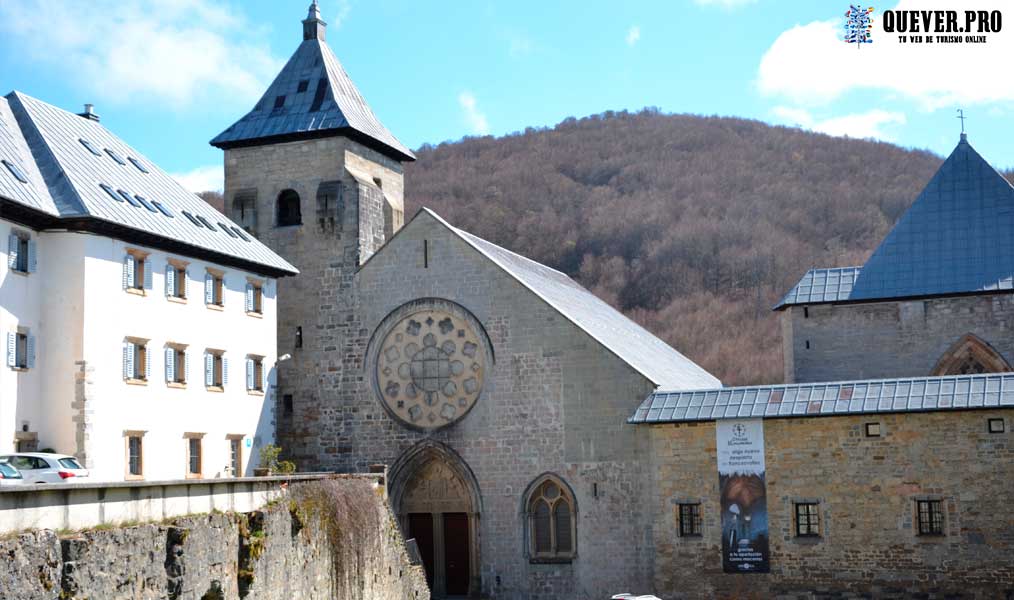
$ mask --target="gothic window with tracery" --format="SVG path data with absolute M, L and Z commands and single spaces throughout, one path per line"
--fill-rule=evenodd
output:
M 563 482 L 552 476 L 545 476 L 531 491 L 526 503 L 529 527 L 529 550 L 532 560 L 571 560 L 575 554 L 576 525 L 575 520 L 574 500 L 568 488 Z

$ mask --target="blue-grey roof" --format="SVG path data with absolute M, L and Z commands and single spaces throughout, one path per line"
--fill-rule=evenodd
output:
M 674 389 L 721 385 L 721 381 L 639 325 L 579 285 L 563 273 L 503 248 L 451 225 L 430 210 L 423 208 L 425 212 L 443 224 L 462 239 L 557 311 L 654 384 Z
M 787 306 L 801 304 L 812 304 L 826 302 L 836 302 L 848 300 L 861 267 L 846 267 L 844 268 L 811 269 L 802 278 L 781 300 L 775 308 L 777 310 Z
M 210 144 L 223 148 L 249 144 L 257 140 L 268 142 L 272 138 L 288 139 L 294 136 L 311 136 L 351 130 L 378 144 L 380 149 L 398 160 L 406 161 L 415 160 L 414 154 L 397 139 L 377 118 L 328 46 L 322 39 L 313 38 L 304 40 L 255 106 L 249 113 L 213 139 Z
M 0 107 L 1 126 L 0 152 L 8 152 L 8 146 L 21 151 L 17 158 L 28 171 L 30 184 L 7 179 L 8 173 L 0 173 L 0 195 L 22 205 L 62 218 L 93 218 L 187 245 L 201 251 L 216 253 L 277 271 L 297 273 L 294 267 L 256 239 L 244 233 L 246 240 L 221 230 L 220 223 L 232 228 L 235 224 L 196 195 L 188 191 L 151 161 L 96 122 L 65 111 L 19 92 L 11 92 Z M 205 218 L 215 229 L 193 225 L 181 212 Z M 134 202 L 116 200 L 100 186 L 106 185 L 119 196 L 119 189 L 130 195 Z M 155 208 L 154 202 L 161 204 L 173 217 L 167 216 Z M 81 140 L 91 145 L 99 154 L 92 153 Z M 120 165 L 113 154 L 125 163 Z M 153 209 L 145 208 L 146 201 Z
M 628 421 L 637 424 L 669 423 L 752 417 L 768 418 L 830 416 L 848 414 L 885 413 L 1007 407 L 1014 408 L 1014 373 L 1001 374 L 852 381 L 764 386 L 737 387 L 691 391 L 657 391 L 647 398 Z
M 904 214 L 861 269 L 856 269 L 851 292 L 828 290 L 823 300 L 814 296 L 815 288 L 806 293 L 807 279 L 833 270 L 810 271 L 776 308 L 805 303 L 893 299 L 1014 290 L 1014 187 L 979 155 L 962 134 L 961 140 L 908 210 Z

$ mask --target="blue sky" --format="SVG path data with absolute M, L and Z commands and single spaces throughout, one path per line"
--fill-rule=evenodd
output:
M 967 8 L 1001 10 L 1007 26 L 983 44 L 904 45 L 883 29 L 883 9 L 950 8 L 945 0 L 897 0 L 874 7 L 874 43 L 857 48 L 840 40 L 847 1 L 730 0 L 481 2 L 398 0 L 320 0 L 322 16 L 328 23 L 328 42 L 384 124 L 411 148 L 472 135 L 501 135 L 533 126 L 552 126 L 567 117 L 655 105 L 665 112 L 739 116 L 851 137 L 871 137 L 946 155 L 958 139 L 957 107 L 965 109 L 970 140 L 991 163 L 1002 168 L 1014 167 L 1014 81 L 1004 57 L 1014 56 L 1014 4 L 1000 0 L 969 0 Z M 86 11 L 77 1 L 0 0 L 0 94 L 16 89 L 72 111 L 91 101 L 107 127 L 193 189 L 221 186 L 221 153 L 206 142 L 250 109 L 301 40 L 301 24 L 310 0 L 90 0 Z

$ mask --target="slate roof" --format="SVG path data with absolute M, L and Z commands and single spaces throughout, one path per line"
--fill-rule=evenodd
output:
M 416 156 L 396 138 L 377 118 L 330 48 L 322 39 L 313 38 L 304 40 L 255 106 L 249 113 L 213 139 L 210 144 L 224 149 L 237 146 L 334 134 L 353 133 L 365 143 L 400 161 L 414 161 Z M 311 5 L 311 18 L 315 7 Z
M 188 246 L 197 251 L 238 260 L 254 272 L 263 267 L 272 274 L 295 274 L 298 270 L 256 239 L 244 233 L 245 241 L 232 228 L 234 223 L 181 185 L 152 162 L 98 123 L 15 91 L 7 95 L 0 108 L 0 160 L 10 157 L 27 171 L 29 183 L 24 184 L 10 177 L 7 170 L 0 166 L 0 195 L 18 204 L 47 214 L 72 224 L 81 220 L 104 222 L 142 234 Z M 185 210 L 196 217 L 204 217 L 214 229 L 196 225 L 181 213 Z M 117 200 L 102 188 L 103 184 L 109 186 Z M 118 190 L 130 194 L 131 202 L 125 200 Z M 164 207 L 173 217 L 162 213 L 156 205 Z M 88 142 L 98 155 L 94 154 L 82 141 Z M 231 235 L 221 229 L 220 223 L 229 228 Z
M 802 278 L 781 300 L 775 308 L 777 310 L 792 305 L 845 301 L 849 299 L 856 279 L 862 267 L 848 267 L 844 268 L 811 269 Z
M 816 282 L 821 273 L 834 270 L 815 270 L 807 273 L 797 286 L 776 306 L 776 310 L 792 304 L 838 301 L 860 301 L 922 297 L 1014 290 L 1014 187 L 979 155 L 963 135 L 958 144 L 908 210 L 904 214 L 861 269 L 856 268 L 854 283 L 846 295 L 844 287 L 823 300 L 813 298 L 814 286 L 807 292 L 808 281 Z
M 674 388 L 700 387 L 721 385 L 720 381 L 698 365 L 585 289 L 561 272 L 498 246 L 463 230 L 455 228 L 429 209 L 423 208 L 419 213 L 426 212 L 524 286 L 654 384 Z
M 657 391 L 647 398 L 627 421 L 636 424 L 672 423 L 735 418 L 758 418 L 807 417 L 855 414 L 956 410 L 981 408 L 1014 407 L 1014 373 L 1000 374 L 852 381 L 763 386 L 737 387 L 691 391 Z

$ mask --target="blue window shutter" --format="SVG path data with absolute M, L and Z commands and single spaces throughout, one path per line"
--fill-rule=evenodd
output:
M 245 290 L 245 311 L 250 312 L 254 310 L 254 288 L 251 283 L 247 283 Z
M 128 254 L 124 257 L 123 274 L 123 288 L 126 289 L 134 287 L 134 257 Z
M 27 243 L 28 255 L 27 268 L 28 266 L 28 272 L 33 273 L 37 271 L 37 260 L 36 241 L 33 239 L 29 239 Z
M 151 379 L 151 371 L 152 357 L 150 352 L 146 351 L 145 354 L 145 365 L 144 363 L 145 371 L 144 376 L 145 380 L 150 381 Z
M 16 367 L 16 353 L 17 337 L 15 332 L 7 332 L 7 359 L 6 363 L 8 367 Z
M 224 357 L 222 359 L 222 384 L 224 388 L 228 384 L 228 359 Z
M 165 271 L 165 292 L 167 297 L 172 297 L 176 295 L 175 289 L 176 279 L 176 268 L 171 264 L 167 263 Z
M 36 344 L 36 340 L 35 336 L 29 335 L 26 342 L 26 350 L 27 354 L 26 361 L 27 366 L 29 369 L 34 368 L 35 364 Z
M 206 386 L 211 386 L 214 384 L 213 375 L 214 356 L 211 353 L 207 352 L 205 354 L 205 378 Z
M 152 276 L 151 261 L 146 259 L 142 263 L 143 268 L 144 280 L 144 289 L 148 290 L 152 290 Z
M 181 295 L 184 299 L 188 297 L 188 271 L 185 269 L 181 269 L 181 285 L 182 283 Z
M 225 275 L 223 275 L 221 279 L 221 294 L 220 303 L 223 307 L 225 304 L 226 294 L 227 288 Z
M 262 359 L 262 373 L 261 390 L 267 393 L 268 390 L 269 374 L 267 366 L 263 361 L 265 359 Z
M 262 287 L 262 293 L 265 298 L 274 298 L 274 288 L 272 280 L 266 280 Z
M 209 305 L 213 304 L 214 298 L 214 278 L 211 273 L 205 273 L 205 303 Z
M 16 268 L 18 259 L 18 254 L 19 240 L 18 236 L 14 234 L 10 234 L 9 237 L 8 262 L 8 267 L 12 269 Z
M 175 349 L 170 347 L 165 349 L 165 377 L 167 382 L 172 382 L 175 377 Z
M 247 389 L 250 390 L 254 389 L 254 361 L 248 358 L 246 361 L 246 371 Z
M 134 372 L 134 345 L 130 342 L 125 342 L 123 348 L 123 374 L 125 379 L 129 379 L 133 378 Z
M 183 381 L 188 383 L 189 379 L 189 373 L 190 353 L 185 351 L 183 355 L 183 362 L 182 366 L 183 372 Z

